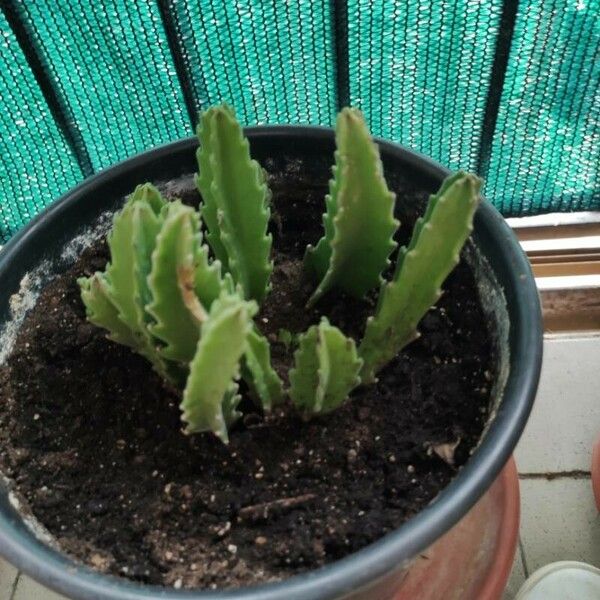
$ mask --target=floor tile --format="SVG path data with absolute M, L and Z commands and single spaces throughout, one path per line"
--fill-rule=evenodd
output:
M 600 433 L 600 335 L 574 338 L 557 337 L 546 339 L 544 343 L 544 356 L 540 386 L 534 407 L 522 438 L 515 453 L 519 473 L 536 473 L 563 472 L 577 470 L 589 471 L 593 442 Z
M 21 575 L 18 582 L 13 600 L 67 600 L 65 597 L 47 589 L 35 581 L 25 575 Z
M 10 600 L 13 590 L 16 577 L 18 573 L 17 569 L 3 559 L 0 558 L 0 600 Z
M 523 545 L 526 569 L 530 574 L 540 567 L 552 562 L 562 560 L 573 560 L 586 562 L 600 567 L 600 516 L 595 508 L 590 479 L 577 479 L 561 478 L 549 481 L 544 479 L 531 479 L 521 480 L 521 505 L 522 509 L 521 528 L 521 538 Z

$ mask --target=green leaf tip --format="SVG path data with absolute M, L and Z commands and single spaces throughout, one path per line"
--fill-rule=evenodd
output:
M 393 237 L 400 223 L 394 217 L 395 195 L 388 189 L 384 176 L 378 148 L 372 138 L 360 111 L 345 107 L 338 116 L 336 127 L 336 143 L 335 164 L 326 202 L 326 212 L 323 217 L 325 234 L 315 248 L 308 246 L 305 258 L 306 267 L 321 281 L 307 304 L 311 306 L 333 287 L 337 287 L 356 297 L 361 297 L 368 291 L 380 283 L 382 273 L 389 263 L 389 257 L 396 246 Z
M 153 211 L 156 216 L 159 216 L 164 208 L 167 204 L 167 202 L 162 196 L 159 190 L 153 185 L 147 182 L 136 187 L 134 191 L 129 197 L 126 203 L 127 206 L 138 202 L 146 205 Z
M 421 319 L 433 304 L 439 299 L 443 282 L 459 261 L 459 254 L 472 229 L 473 217 L 478 205 L 482 180 L 471 174 L 460 171 L 445 179 L 438 192 L 430 197 L 424 216 L 416 221 L 409 245 L 399 250 L 395 271 L 392 280 L 383 284 L 380 293 L 376 314 L 368 319 L 365 334 L 359 348 L 359 354 L 365 362 L 360 375 L 364 383 L 375 381 L 375 374 L 406 345 L 418 337 L 417 326 Z
M 242 300 L 239 296 L 224 293 L 213 304 L 206 319 L 202 324 L 200 337 L 195 354 L 190 364 L 190 370 L 181 405 L 182 419 L 186 424 L 186 433 L 213 431 L 224 443 L 228 443 L 227 428 L 240 416 L 236 409 L 239 402 L 236 380 L 239 376 L 239 361 L 247 348 L 248 338 L 252 328 L 252 317 L 258 308 L 254 302 Z
M 232 108 L 226 105 L 209 108 L 201 117 L 197 132 L 200 142 L 200 147 L 197 152 L 199 171 L 196 182 L 203 201 L 201 213 L 208 230 L 207 240 L 215 256 L 232 275 L 234 282 L 241 285 L 246 298 L 261 302 L 269 288 L 269 280 L 273 267 L 270 257 L 273 237 L 267 232 L 270 215 L 270 191 L 266 183 L 264 172 L 256 161 L 251 159 L 248 142 Z
M 299 346 L 294 355 L 295 364 L 289 374 L 290 384 L 290 397 L 297 408 L 309 414 L 327 413 L 337 408 L 360 382 L 359 372 L 363 361 L 358 357 L 354 341 L 332 326 L 324 316 L 318 325 L 313 325 L 299 340 Z

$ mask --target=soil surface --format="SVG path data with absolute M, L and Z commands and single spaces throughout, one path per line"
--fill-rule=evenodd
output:
M 210 434 L 189 437 L 182 434 L 177 394 L 165 387 L 143 358 L 106 339 L 102 331 L 87 323 L 75 278 L 105 268 L 107 245 L 99 242 L 84 252 L 73 268 L 51 280 L 25 321 L 12 354 L 0 371 L 0 466 L 36 516 L 67 553 L 97 569 L 144 582 L 179 587 L 232 587 L 281 579 L 340 559 L 387 534 L 428 504 L 449 483 L 477 443 L 488 415 L 493 365 L 491 344 L 469 268 L 462 262 L 447 281 L 443 297 L 421 322 L 422 337 L 408 347 L 381 373 L 378 384 L 356 390 L 345 405 L 331 414 L 305 422 L 286 404 L 265 418 L 246 397 L 244 419 L 234 427 L 228 448 Z M 376 295 L 361 302 L 331 293 L 310 313 L 303 306 L 315 285 L 304 278 L 300 263 L 307 243 L 315 244 L 321 236 L 324 187 L 296 180 L 293 194 L 275 178 L 272 227 L 276 251 L 273 290 L 256 320 L 272 341 L 275 367 L 285 376 L 294 347 L 278 341 L 280 328 L 299 333 L 325 314 L 345 332 L 359 338 Z M 406 223 L 398 234 L 405 241 L 410 227 Z M 199 200 L 192 191 L 185 196 L 191 204 Z

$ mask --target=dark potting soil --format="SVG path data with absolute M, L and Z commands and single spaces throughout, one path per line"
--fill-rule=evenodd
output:
M 393 530 L 433 500 L 451 480 L 477 443 L 489 413 L 493 358 L 490 339 L 469 268 L 462 261 L 445 285 L 446 293 L 421 323 L 422 338 L 408 346 L 381 374 L 378 384 L 358 389 L 344 406 L 328 415 L 305 422 L 286 404 L 266 418 L 245 398 L 245 418 L 234 427 L 227 447 L 210 434 L 186 436 L 181 431 L 178 395 L 164 385 L 143 358 L 106 339 L 103 332 L 86 322 L 75 278 L 104 268 L 107 258 L 106 244 L 100 241 L 82 253 L 74 267 L 51 281 L 24 322 L 11 356 L 0 369 L 0 466 L 37 519 L 50 531 L 64 551 L 99 570 L 149 583 L 188 587 L 232 587 L 281 579 L 342 558 Z M 292 193 L 281 181 L 273 180 L 273 210 L 274 260 L 273 289 L 256 321 L 271 340 L 274 365 L 285 377 L 294 348 L 279 341 L 279 329 L 300 333 L 323 314 L 347 333 L 359 338 L 376 295 L 361 302 L 331 293 L 310 313 L 303 307 L 314 286 L 302 276 L 301 260 L 307 243 L 316 243 L 322 233 L 323 187 L 296 180 Z M 398 235 L 405 242 L 410 228 L 406 222 Z M 189 202 L 198 202 L 195 193 L 185 192 Z

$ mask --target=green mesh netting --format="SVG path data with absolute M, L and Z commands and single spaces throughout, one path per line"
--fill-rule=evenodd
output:
M 468 168 L 487 178 L 485 193 L 506 216 L 600 208 L 600 0 L 234 0 L 103 0 L 1 0 L 0 96 L 3 104 L 0 116 L 0 244 L 41 209 L 88 175 L 143 150 L 191 134 L 196 111 L 223 100 L 233 103 L 244 123 L 298 123 L 331 124 L 338 107 L 350 103 L 363 109 L 375 134 L 403 143 L 453 168 Z

